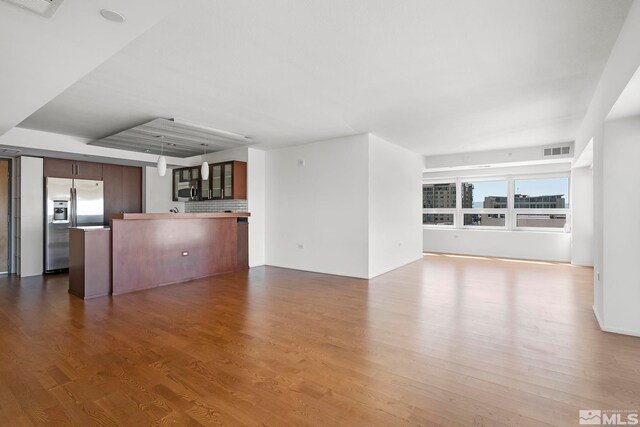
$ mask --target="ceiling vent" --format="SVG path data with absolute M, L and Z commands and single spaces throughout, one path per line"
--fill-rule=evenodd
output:
M 547 157 L 548 156 L 555 156 L 566 155 L 570 154 L 570 146 L 562 146 L 558 147 L 544 148 L 543 155 L 543 156 Z
M 37 14 L 48 18 L 52 16 L 63 1 L 64 0 L 3 0 L 26 10 L 33 12 Z

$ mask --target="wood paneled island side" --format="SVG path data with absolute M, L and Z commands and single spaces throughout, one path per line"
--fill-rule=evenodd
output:
M 248 267 L 242 255 L 247 252 L 246 226 L 244 225 L 249 213 L 194 213 L 172 214 L 125 214 L 112 214 L 111 221 L 112 263 L 112 294 L 116 295 L 191 280 L 197 278 L 236 271 Z

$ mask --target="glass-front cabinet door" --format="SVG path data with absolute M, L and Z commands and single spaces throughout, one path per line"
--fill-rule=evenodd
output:
M 173 195 L 172 200 L 174 201 L 178 201 L 178 193 L 179 185 L 181 181 L 181 171 L 179 170 L 174 170 L 172 171 L 173 175 L 173 183 L 172 187 L 173 191 Z
M 194 168 L 191 168 L 190 173 L 190 180 L 198 180 L 199 178 L 200 172 L 200 168 L 198 167 Z
M 211 172 L 209 178 L 211 182 L 211 199 L 218 199 L 222 198 L 223 184 L 223 168 L 221 164 L 214 164 L 211 168 Z
M 201 200 L 209 200 L 211 197 L 210 181 L 211 175 L 211 168 L 209 168 L 209 176 L 206 180 L 201 178 L 200 182 L 201 186 Z
M 191 180 L 190 171 L 189 169 L 185 168 L 186 169 L 181 169 L 178 171 L 180 175 L 179 181 L 182 182 L 187 182 Z
M 222 198 L 229 199 L 233 199 L 233 163 L 225 163 L 224 166 L 224 170 L 223 191 Z

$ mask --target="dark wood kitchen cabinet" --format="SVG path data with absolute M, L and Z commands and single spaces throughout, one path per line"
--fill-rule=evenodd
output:
M 62 159 L 50 158 L 44 158 L 44 177 L 51 177 L 77 179 L 102 180 L 103 178 L 103 165 L 100 163 Z
M 136 167 L 123 166 L 123 209 L 124 213 L 142 213 L 142 168 Z
M 247 199 L 247 162 L 233 161 L 228 162 L 212 164 L 209 178 L 211 193 L 211 199 L 215 200 L 228 199 Z
M 197 189 L 197 196 L 193 200 L 247 199 L 247 163 L 239 161 L 229 161 L 227 162 L 217 163 L 210 165 L 210 172 L 207 180 L 203 180 L 200 174 L 200 166 L 194 167 L 175 169 L 173 171 L 173 201 L 179 201 L 178 192 L 180 188 L 189 187 L 193 187 Z
M 249 269 L 249 226 L 248 222 L 246 218 L 238 218 L 237 227 L 237 265 L 236 270 Z
M 142 168 L 118 165 L 104 164 L 103 170 L 104 192 L 104 224 L 108 225 L 112 214 L 121 213 L 142 213 Z

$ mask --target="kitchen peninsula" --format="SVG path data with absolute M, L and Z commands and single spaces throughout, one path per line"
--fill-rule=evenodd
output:
M 249 213 L 124 214 L 111 215 L 112 266 L 112 291 L 113 295 L 150 288 L 233 271 L 249 267 L 245 256 L 247 243 L 243 229 L 248 225 L 245 221 Z
M 244 212 L 234 213 L 186 213 L 146 214 L 136 213 L 112 214 L 111 219 L 111 294 L 117 295 L 218 274 L 226 273 L 248 268 L 248 218 L 251 214 Z M 83 260 L 85 265 L 101 262 L 95 260 Z

